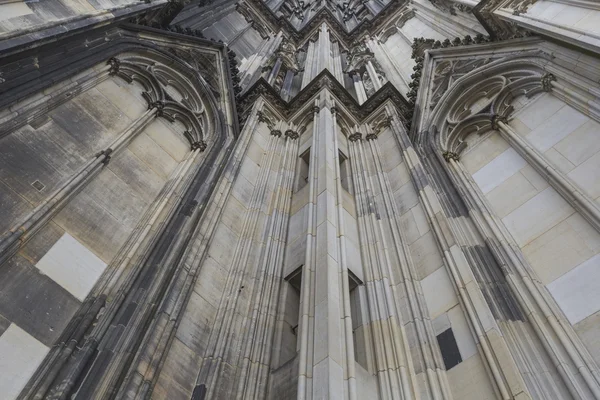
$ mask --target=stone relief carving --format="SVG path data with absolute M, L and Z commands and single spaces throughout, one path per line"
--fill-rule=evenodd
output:
M 486 58 L 477 59 L 445 60 L 437 63 L 434 68 L 434 74 L 432 81 L 430 108 L 433 109 L 447 89 L 451 85 L 462 76 L 482 66 L 487 64 L 493 60 L 493 58 L 486 57 Z

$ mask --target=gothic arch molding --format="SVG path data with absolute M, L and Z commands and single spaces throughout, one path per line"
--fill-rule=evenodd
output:
M 520 95 L 532 96 L 543 91 L 557 90 L 561 99 L 576 109 L 580 109 L 578 96 L 587 91 L 584 78 L 569 76 L 545 54 L 537 52 L 533 55 L 511 55 L 478 68 L 456 80 L 442 97 L 417 136 L 422 154 L 429 153 L 441 168 L 433 168 L 434 182 L 444 180 L 436 175 L 448 175 L 452 188 L 437 185 L 437 190 L 453 198 L 452 190 L 460 193 L 468 210 L 469 219 L 466 223 L 451 219 L 452 230 L 459 240 L 468 243 L 473 242 L 473 235 L 482 237 L 502 272 L 500 276 L 530 326 L 545 355 L 541 358 L 556 360 L 566 367 L 557 370 L 562 380 L 554 389 L 553 396 L 569 393 L 577 399 L 600 394 L 600 381 L 598 377 L 598 368 L 581 341 L 531 267 L 527 262 L 507 229 L 495 214 L 485 197 L 460 161 L 460 155 L 467 145 L 465 139 L 471 134 L 497 130 L 561 195 L 597 229 L 600 213 L 597 206 L 546 161 L 543 156 L 510 128 L 507 123 L 513 110 L 512 101 Z M 511 352 L 518 360 L 522 352 L 534 354 L 539 351 L 520 344 L 517 334 L 516 339 L 506 339 Z M 526 377 L 527 388 L 532 394 L 548 387 L 539 377 Z M 570 91 L 557 83 L 563 80 L 578 84 Z M 489 307 L 494 309 L 496 300 L 487 298 Z M 499 377 L 495 377 L 496 384 L 502 389 L 503 382 Z M 512 329 L 502 324 L 501 330 Z M 471 262 L 471 270 L 479 268 Z M 494 361 L 487 357 L 492 367 Z M 577 370 L 582 371 L 581 376 L 577 376 Z M 472 228 L 478 232 L 469 233 Z M 508 331 L 504 335 L 510 338 Z

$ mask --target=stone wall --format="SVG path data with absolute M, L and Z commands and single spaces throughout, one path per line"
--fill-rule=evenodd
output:
M 590 351 L 598 359 L 598 354 L 592 336 L 600 333 L 598 325 L 593 329 L 591 321 L 597 320 L 600 303 L 595 284 L 599 279 L 600 234 L 525 160 L 497 133 L 491 132 L 477 139 L 465 154 L 463 161 L 498 216 L 504 223 L 542 283 L 546 286 L 569 321 L 582 336 Z M 592 198 L 598 200 L 599 193 L 597 189 L 598 153 L 597 136 L 600 131 L 600 124 L 574 109 L 548 92 L 530 100 L 524 100 L 508 124 L 543 155 L 548 162 Z

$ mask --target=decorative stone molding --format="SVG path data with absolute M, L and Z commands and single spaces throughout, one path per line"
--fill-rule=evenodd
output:
M 552 87 L 551 81 L 556 81 L 556 76 L 551 73 L 546 73 L 541 77 L 541 81 L 542 89 L 546 92 L 547 92 L 551 91 Z
M 508 120 L 506 116 L 499 115 L 497 114 L 493 114 L 491 117 L 490 122 L 491 120 L 491 128 L 494 130 L 498 130 L 499 128 L 499 122 L 503 122 L 507 124 Z
M 565 371 L 556 382 L 556 388 L 549 392 L 556 398 L 573 387 L 582 387 L 582 393 L 600 393 L 600 382 L 591 375 L 598 368 L 585 350 L 570 324 L 565 321 L 556 304 L 538 279 L 517 245 L 489 204 L 485 196 L 473 181 L 471 174 L 460 162 L 460 152 L 467 148 L 467 136 L 495 129 L 538 172 L 547 179 L 550 185 L 595 228 L 600 230 L 600 210 L 595 202 L 582 193 L 544 159 L 544 155 L 539 152 L 509 126 L 507 119 L 513 110 L 512 101 L 520 95 L 530 97 L 548 89 L 561 90 L 550 83 L 557 78 L 544 69 L 553 65 L 553 56 L 535 49 L 537 44 L 531 42 L 528 50 L 509 52 L 495 51 L 494 56 L 499 58 L 461 76 L 459 84 L 450 84 L 436 106 L 418 121 L 419 125 L 414 127 L 414 142 L 420 154 L 427 162 L 450 225 L 456 236 L 453 240 L 485 249 L 490 257 L 484 264 L 467 253 L 468 266 L 476 276 L 482 273 L 479 269 L 489 264 L 502 273 L 495 276 L 496 284 L 507 288 L 503 296 L 487 295 L 486 300 L 488 313 L 498 321 L 513 318 L 510 313 L 498 313 L 507 299 L 515 306 L 516 318 L 522 323 L 534 328 L 529 338 L 512 335 L 510 325 L 498 324 L 499 329 L 515 339 L 500 345 L 481 336 L 483 343 L 489 346 L 490 354 L 509 351 L 518 358 L 540 358 L 539 349 L 544 349 L 544 356 L 560 359 Z M 486 361 L 502 372 L 493 378 L 509 396 L 517 395 L 505 382 L 504 371 L 511 371 L 522 388 L 544 384 L 546 378 L 541 374 L 531 374 L 519 365 L 512 362 L 507 363 L 486 355 Z M 582 98 L 590 99 L 585 104 L 592 104 L 585 80 L 570 78 L 574 86 L 560 93 L 567 103 L 578 109 Z M 429 76 L 427 85 L 431 86 L 435 77 L 431 72 L 438 57 L 430 57 L 425 66 Z M 461 213 L 468 221 L 451 217 L 457 200 L 469 213 Z M 534 347 L 522 346 L 521 341 L 538 343 Z M 480 289 L 484 291 L 488 283 L 478 280 Z M 555 369 L 555 363 L 547 362 L 544 368 Z M 423 109 L 429 109 L 428 103 L 416 103 Z M 443 183 L 448 175 L 451 179 L 452 186 Z M 467 304 L 471 301 L 468 295 L 460 298 Z M 477 330 L 478 320 L 469 316 Z M 554 71 L 566 71 L 562 65 Z M 484 237 L 482 241 L 473 238 L 478 235 Z M 450 254 L 449 265 L 455 262 Z M 439 243 L 445 243 L 444 238 L 440 236 Z M 474 229 L 473 234 L 462 233 Z
M 348 136 L 348 139 L 352 142 L 354 142 L 362 140 L 362 135 L 360 132 L 356 132 Z
M 442 155 L 446 162 L 450 162 L 451 160 L 458 161 L 460 159 L 458 154 L 454 152 L 449 151 L 445 151 Z
M 114 75 L 118 74 L 120 66 L 120 61 L 118 58 L 114 57 L 113 57 L 109 59 L 107 63 L 110 67 L 109 73 L 110 75 Z
M 295 140 L 299 138 L 299 133 L 293 130 L 286 130 L 285 135 L 287 137 L 293 140 Z
M 203 140 L 202 140 L 192 143 L 191 148 L 192 151 L 197 149 L 201 151 L 199 152 L 203 152 L 205 151 L 207 147 L 207 143 Z
M 368 141 L 375 140 L 379 137 L 377 135 L 373 133 L 368 133 L 370 134 L 367 134 L 365 138 Z
M 277 137 L 281 137 L 282 133 L 280 130 L 272 130 L 271 129 L 270 134 L 273 136 Z
M 268 82 L 262 77 L 257 81 L 245 92 L 240 99 L 240 109 L 247 109 L 258 96 L 262 96 L 286 118 L 290 116 L 304 106 L 305 102 L 313 97 L 325 87 L 334 94 L 337 100 L 342 105 L 355 117 L 361 120 L 366 118 L 386 100 L 391 100 L 405 117 L 411 108 L 404 98 L 398 91 L 393 84 L 388 81 L 363 104 L 359 104 L 330 72 L 325 69 L 318 75 L 296 96 L 288 102 L 282 100 L 278 92 L 276 92 Z

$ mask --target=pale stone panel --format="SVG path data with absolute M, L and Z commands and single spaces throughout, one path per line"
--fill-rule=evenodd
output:
M 442 314 L 437 317 L 432 321 L 432 325 L 434 333 L 436 336 L 450 328 L 451 328 L 451 324 L 448 315 L 447 311 L 446 313 Z
M 553 96 L 549 93 L 544 93 L 515 114 L 515 119 L 511 120 L 510 124 L 513 125 L 513 121 L 518 120 L 531 130 L 534 130 L 544 123 L 559 110 L 565 106 L 564 102 L 556 97 Z
M 431 320 L 435 318 L 448 310 L 458 304 L 458 300 L 455 294 L 454 289 L 447 272 L 445 268 L 441 267 L 421 281 L 421 284 Z
M 454 399 L 467 400 L 495 400 L 496 398 L 494 391 L 488 376 L 487 377 L 486 369 L 479 355 L 475 355 L 458 364 L 447 372 L 451 390 Z
M 492 160 L 497 157 L 509 148 L 509 144 L 497 132 L 493 132 L 484 139 L 480 141 L 475 141 L 472 143 L 470 139 L 478 139 L 478 135 L 470 135 L 467 139 L 468 146 L 465 152 L 461 156 L 461 162 L 469 172 L 473 173 L 479 170 Z
M 554 146 L 557 151 L 561 154 L 575 166 L 579 165 L 600 151 L 600 124 L 592 120 L 589 120 Z
M 42 361 L 50 349 L 44 345 L 15 324 L 11 324 L 5 332 L 0 337 L 0 372 L 0 386 L 3 399 L 9 400 L 16 399 L 19 394 Z
M 522 173 L 518 172 L 491 191 L 486 196 L 496 213 L 501 219 L 538 193 L 538 191 Z
M 600 19 L 600 12 L 589 8 L 578 7 L 574 4 L 557 3 L 550 1 L 539 1 L 527 10 L 527 16 L 557 24 L 568 29 L 569 28 L 596 34 L 600 33 L 600 28 L 597 23 Z
M 596 313 L 582 320 L 575 325 L 574 328 L 593 358 L 598 363 L 600 363 L 600 312 L 596 312 Z
M 512 148 L 509 148 L 491 161 L 482 168 L 473 174 L 473 178 L 481 189 L 483 193 L 488 193 L 517 172 L 526 165 L 526 161 Z
M 546 286 L 564 313 L 571 324 L 575 324 L 587 317 L 600 310 L 600 281 L 600 254 L 593 257 L 562 276 Z
M 568 218 L 543 234 L 523 248 L 523 253 L 536 272 L 542 283 L 547 284 L 553 281 L 562 275 L 591 257 L 597 254 L 600 249 L 600 235 L 579 214 L 575 213 Z
M 401 35 L 399 32 L 390 36 L 384 45 L 387 52 L 396 64 L 402 75 L 408 81 L 410 80 L 410 76 L 413 72 L 414 60 L 411 58 L 412 48 Z
M 565 105 L 553 114 L 543 123 L 529 133 L 526 137 L 533 147 L 540 151 L 545 152 L 567 136 L 586 122 L 589 118 L 569 106 Z M 533 112 L 531 109 L 528 113 Z
M 83 301 L 102 273 L 107 265 L 86 247 L 66 232 L 36 264 L 37 268 L 80 300 Z
M 466 319 L 460 305 L 456 305 L 447 312 L 448 316 L 462 359 L 464 360 L 468 359 L 477 354 L 477 346 L 474 340 Z
M 575 168 L 575 165 L 573 164 L 560 153 L 553 147 L 552 147 L 543 154 L 548 162 L 556 167 L 556 169 L 564 174 L 568 173 Z
M 570 172 L 567 176 L 570 178 L 589 195 L 593 198 L 598 198 L 600 195 L 600 153 L 596 153 L 595 155 Z
M 417 279 L 423 279 L 443 265 L 443 261 L 441 257 L 434 237 L 431 231 L 429 231 L 422 236 L 409 246 L 417 275 Z
M 415 38 L 423 37 L 427 38 L 431 38 L 442 41 L 446 39 L 445 37 L 424 22 L 417 18 L 410 18 L 404 25 L 401 29 L 406 35 L 409 39 L 413 40 Z
M 520 246 L 524 246 L 569 216 L 575 211 L 572 208 L 554 189 L 549 187 L 528 201 L 511 213 L 502 219 L 509 231 Z
M 32 9 L 23 1 L 13 2 L 15 3 L 1 4 L 0 7 L 0 21 L 5 20 L 33 13 Z
M 356 384 L 358 399 L 363 399 L 376 400 L 379 398 L 378 393 L 378 381 L 376 376 L 372 375 L 359 364 L 355 362 L 356 380 Z

